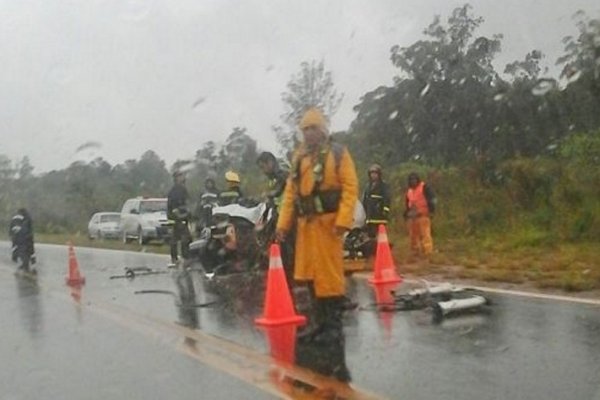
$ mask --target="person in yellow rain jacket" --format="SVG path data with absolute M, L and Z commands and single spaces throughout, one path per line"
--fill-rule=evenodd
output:
M 317 327 L 316 332 L 320 330 L 330 331 L 332 327 L 341 332 L 341 312 L 345 299 L 345 282 L 343 264 L 343 235 L 351 228 L 358 194 L 358 181 L 354 164 L 350 154 L 344 146 L 330 141 L 324 116 L 317 108 L 311 108 L 306 112 L 301 120 L 299 127 L 303 134 L 303 142 L 295 153 L 292 164 L 292 169 L 285 188 L 277 228 L 277 238 L 282 242 L 295 224 L 296 234 L 294 280 L 308 284 L 314 292 L 316 314 L 312 325 Z

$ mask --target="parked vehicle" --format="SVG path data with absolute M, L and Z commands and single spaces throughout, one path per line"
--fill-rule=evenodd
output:
M 123 206 L 120 215 L 121 219 L 120 223 L 121 235 L 123 242 L 126 243 L 132 239 L 137 239 L 139 244 L 144 244 L 151 240 L 168 240 L 169 235 L 169 231 L 167 215 L 167 198 L 147 198 L 139 197 L 126 200 Z
M 120 213 L 116 212 L 100 212 L 93 214 L 88 224 L 88 237 L 91 239 L 117 239 L 121 237 L 120 222 Z

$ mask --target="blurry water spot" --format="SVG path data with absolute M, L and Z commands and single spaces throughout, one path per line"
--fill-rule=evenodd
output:
M 421 157 L 421 155 L 417 154 L 413 156 L 414 161 L 415 160 L 419 160 Z
M 495 126 L 493 131 L 497 133 L 498 131 L 499 133 L 500 127 L 499 126 Z
M 395 119 L 398 115 L 398 111 L 396 110 L 392 112 L 388 117 L 389 120 L 391 120 Z
M 204 97 L 200 97 L 193 103 L 192 108 L 195 109 L 197 108 L 205 102 L 206 98 Z
M 267 72 L 269 72 L 273 70 L 274 69 L 274 65 L 272 64 L 271 64 L 269 65 L 265 68 L 266 73 Z
M 547 150 L 554 150 L 558 147 L 557 144 L 551 144 L 547 146 Z
M 458 123 L 454 123 L 452 127 L 453 130 L 456 130 L 458 127 Z
M 493 98 L 494 101 L 500 101 L 504 99 L 505 95 L 504 93 L 500 93 L 496 94 Z
M 189 172 L 194 169 L 194 161 L 192 160 L 178 160 L 177 163 L 178 164 L 177 169 L 179 171 L 185 173 Z
M 74 153 L 74 158 L 76 161 L 87 162 L 91 162 L 99 157 L 99 153 L 98 151 L 102 146 L 99 142 L 89 141 L 77 147 Z
M 428 92 L 430 88 L 430 84 L 429 83 L 421 90 L 420 95 L 421 97 L 425 96 Z
M 464 85 L 466 81 L 466 78 L 462 78 L 459 83 L 460 85 Z
M 98 149 L 102 147 L 101 143 L 93 141 L 89 141 L 79 146 L 75 151 L 76 154 L 85 150 Z
M 572 83 L 576 81 L 581 77 L 583 71 L 572 68 L 573 69 L 570 69 L 567 75 L 567 83 Z
M 571 126 L 570 124 L 568 128 L 571 132 L 572 131 L 575 129 L 575 125 L 574 124 L 571 124 Z
M 544 95 L 553 89 L 556 88 L 556 81 L 553 79 L 547 78 L 543 78 L 538 80 L 534 87 L 531 89 L 531 93 L 536 96 L 542 96 Z
M 385 98 L 385 93 L 378 93 L 380 94 L 376 94 L 373 98 L 375 100 L 379 100 L 383 98 L 384 96 Z

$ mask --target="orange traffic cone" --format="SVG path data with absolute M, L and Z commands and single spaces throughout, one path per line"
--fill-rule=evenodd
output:
M 269 326 L 264 328 L 268 341 L 271 356 L 276 360 L 284 363 L 293 364 L 295 359 L 295 349 L 297 324 L 285 324 L 287 325 Z
M 306 316 L 298 315 L 295 312 L 282 263 L 280 248 L 278 244 L 272 244 L 270 248 L 270 258 L 264 307 L 264 312 L 262 317 L 255 320 L 256 324 L 268 326 L 286 324 L 296 324 L 300 325 L 306 323 Z
M 373 276 L 368 281 L 373 284 L 392 283 L 401 282 L 402 278 L 396 273 L 396 269 L 392 257 L 385 225 L 381 224 L 378 229 L 377 244 Z
M 76 258 L 73 246 L 71 242 L 69 242 L 69 248 L 68 252 L 69 256 L 69 273 L 65 280 L 67 285 L 72 286 L 82 286 L 85 282 L 85 278 L 80 273 L 77 258 Z

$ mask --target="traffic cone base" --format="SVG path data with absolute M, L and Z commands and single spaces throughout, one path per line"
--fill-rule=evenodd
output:
M 402 282 L 402 278 L 397 274 L 395 265 L 392 257 L 385 225 L 381 224 L 378 229 L 377 242 L 377 247 L 372 277 L 368 279 L 369 283 L 375 284 L 394 283 Z
M 255 323 L 259 325 L 270 326 L 289 324 L 303 325 L 306 321 L 306 317 L 295 313 L 294 307 L 287 283 L 281 259 L 280 249 L 278 244 L 272 244 L 270 250 L 270 259 L 267 280 L 267 287 L 265 295 L 264 310 L 262 317 L 255 319 Z
M 73 278 L 68 277 L 70 276 L 66 276 L 65 279 L 66 284 L 70 286 L 79 286 L 85 284 L 85 277 Z
M 66 284 L 73 287 L 76 286 L 80 286 L 85 283 L 85 279 L 80 273 L 77 259 L 74 250 L 72 243 L 69 242 L 69 248 L 68 252 L 69 256 L 68 267 L 69 267 L 68 274 L 65 278 Z
M 272 357 L 278 361 L 293 364 L 295 357 L 296 334 L 297 326 L 293 324 L 288 324 L 286 325 L 272 326 L 261 328 L 265 333 L 268 340 L 270 353 Z

